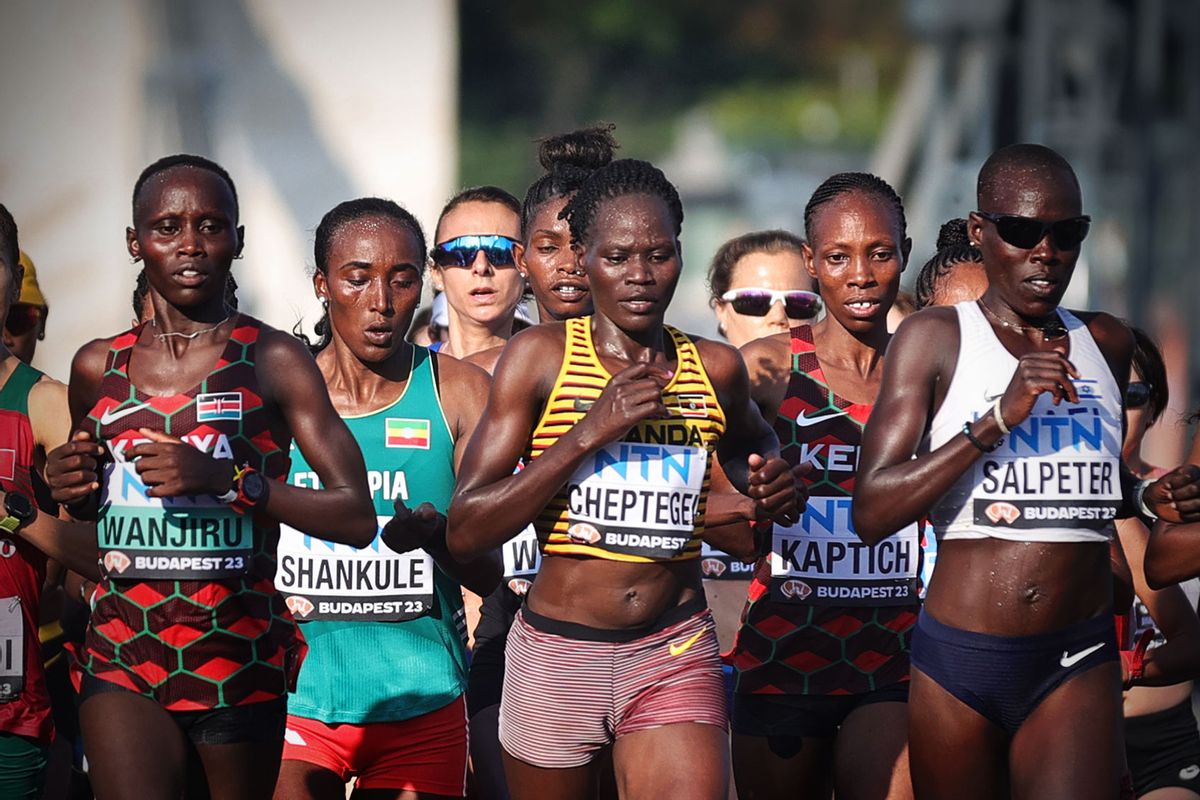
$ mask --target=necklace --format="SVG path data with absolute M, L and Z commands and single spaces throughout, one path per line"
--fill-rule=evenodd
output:
M 159 341 L 164 341 L 170 337 L 177 337 L 188 340 L 193 340 L 203 334 L 211 332 L 217 329 L 231 318 L 227 316 L 211 327 L 200 329 L 190 333 L 178 332 L 161 332 L 154 334 Z M 156 318 L 152 317 L 150 321 L 153 327 L 158 328 Z
M 1040 332 L 1044 340 L 1054 340 L 1069 334 L 1057 313 L 1052 319 L 1048 319 L 1043 325 L 1037 325 L 1025 326 L 1010 322 L 1001 318 L 985 304 L 980 300 L 976 300 L 977 304 L 987 315 L 1004 327 L 1024 335 L 1032 331 Z

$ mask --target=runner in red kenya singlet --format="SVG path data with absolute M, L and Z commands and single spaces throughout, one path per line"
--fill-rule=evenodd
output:
M 223 300 L 227 274 L 243 243 L 234 185 L 220 166 L 191 155 L 163 159 L 144 170 L 133 191 L 134 226 L 127 233 L 130 254 L 145 263 L 154 311 L 152 319 L 114 338 L 96 340 L 82 348 L 72 364 L 70 411 L 78 431 L 72 442 L 51 453 L 48 474 L 55 498 L 79 514 L 95 513 L 104 579 L 96 590 L 92 619 L 78 665 L 81 676 L 81 724 L 97 796 L 173 798 L 205 786 L 213 798 L 270 797 L 279 763 L 288 683 L 303 650 L 292 619 L 273 585 L 278 522 L 315 525 L 329 539 L 363 547 L 376 530 L 360 450 L 331 406 L 323 381 L 303 343 L 228 308 Z M 292 435 L 326 487 L 318 492 L 284 484 Z
M 850 522 L 859 444 L 878 389 L 888 342 L 887 321 L 910 249 L 901 200 L 886 182 L 866 173 L 842 173 L 825 180 L 807 204 L 804 256 L 808 272 L 817 280 L 827 313 L 821 321 L 749 343 L 743 349 L 755 400 L 774 423 L 784 459 L 806 471 L 810 501 L 798 525 L 774 527 L 768 551 L 759 561 L 731 659 L 736 672 L 733 712 L 734 769 L 740 794 L 757 798 L 810 798 L 911 797 L 905 737 L 909 631 L 917 620 L 920 547 L 917 525 L 908 526 L 873 547 L 859 541 Z

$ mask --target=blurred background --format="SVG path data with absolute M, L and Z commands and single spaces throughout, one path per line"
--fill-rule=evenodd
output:
M 973 209 L 976 170 L 994 148 L 1015 141 L 1039 141 L 1060 150 L 1076 167 L 1094 223 L 1068 298 L 1070 306 L 1106 309 L 1150 329 L 1165 346 L 1172 377 L 1172 408 L 1149 442 L 1150 461 L 1176 464 L 1184 449 L 1183 418 L 1197 406 L 1200 366 L 1200 277 L 1190 261 L 1200 249 L 1200 0 L 686 0 L 558 0 L 341 0 L 209 0 L 202 4 L 169 0 L 7 0 L 0 11 L 6 46 L 0 49 L 0 199 L 18 219 L 22 246 L 35 260 L 51 311 L 36 365 L 66 380 L 71 354 L 88 339 L 127 328 L 135 270 L 123 246 L 132 186 L 142 167 L 161 155 L 184 151 L 207 155 L 227 166 L 238 186 L 248 245 L 236 269 L 244 309 L 283 329 L 317 316 L 309 280 L 313 232 L 322 214 L 342 199 L 371 193 L 391 197 L 413 210 L 430 229 L 444 200 L 462 186 L 494 182 L 521 196 L 538 173 L 534 139 L 592 122 L 614 122 L 624 155 L 652 159 L 677 183 L 683 196 L 685 277 L 669 318 L 689 330 L 715 336 L 703 273 L 720 242 L 747 231 L 779 226 L 802 232 L 802 209 L 814 186 L 836 170 L 869 169 L 891 182 L 904 197 L 915 249 L 908 280 L 929 255 L 940 223 Z

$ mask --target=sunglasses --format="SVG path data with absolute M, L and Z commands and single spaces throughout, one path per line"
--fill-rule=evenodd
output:
M 767 315 L 774 303 L 778 302 L 783 304 L 786 316 L 792 319 L 807 319 L 817 316 L 822 304 L 818 294 L 804 290 L 793 290 L 781 291 L 750 287 L 727 291 L 721 296 L 721 300 L 729 303 L 737 314 L 760 317 Z
M 994 224 L 1001 239 L 1012 246 L 1024 249 L 1033 249 L 1049 232 L 1056 249 L 1068 251 L 1076 250 L 1089 233 L 1091 218 L 1087 215 L 1050 222 L 1024 216 L 995 214 L 989 212 L 977 211 L 978 215 Z
M 503 235 L 463 235 L 437 245 L 431 250 L 431 258 L 434 264 L 440 267 L 471 267 L 478 252 L 483 252 L 489 263 L 494 267 L 506 267 L 515 265 L 514 247 L 519 241 Z
M 1146 405 L 1150 401 L 1153 390 L 1153 386 L 1148 383 L 1139 381 L 1129 382 L 1126 388 L 1125 397 L 1125 406 L 1128 408 L 1140 408 Z
M 5 330 L 13 336 L 21 336 L 35 328 L 41 321 L 43 317 L 43 311 L 40 306 L 23 303 L 19 303 L 11 305 L 4 324 Z

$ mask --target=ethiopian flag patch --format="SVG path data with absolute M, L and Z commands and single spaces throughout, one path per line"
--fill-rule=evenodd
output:
M 385 439 L 386 447 L 393 448 L 411 448 L 430 449 L 431 424 L 429 419 L 410 419 L 386 418 L 386 435 Z

